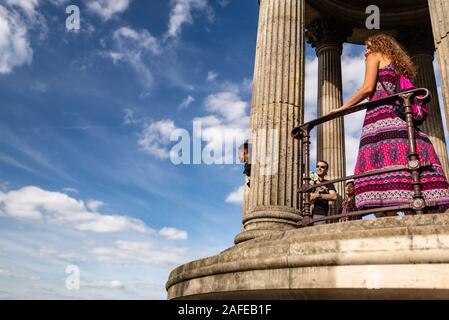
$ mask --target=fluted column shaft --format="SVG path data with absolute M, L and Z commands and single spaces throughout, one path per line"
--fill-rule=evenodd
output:
M 304 0 L 261 0 L 260 5 L 259 20 L 250 121 L 250 138 L 252 145 L 252 155 L 251 184 L 246 211 L 243 218 L 244 231 L 235 238 L 236 243 L 243 241 L 274 231 L 295 228 L 299 219 L 297 187 L 299 178 L 299 142 L 291 137 L 291 130 L 303 122 L 304 44 Z
M 447 127 L 449 128 L 449 1 L 445 0 L 428 0 L 430 16 L 432 24 L 432 29 L 436 48 L 438 55 L 441 75 L 442 89 L 445 102 L 445 111 Z
M 418 69 L 417 77 L 415 81 L 417 87 L 423 87 L 429 89 L 432 96 L 432 100 L 429 106 L 429 114 L 427 119 L 423 124 L 422 129 L 429 137 L 441 162 L 447 177 L 449 177 L 449 162 L 444 132 L 441 112 L 433 64 L 433 54 L 428 54 L 420 53 L 422 54 L 417 54 L 412 57 L 413 60 Z
M 317 52 L 318 56 L 318 98 L 317 111 L 318 117 L 328 114 L 332 110 L 338 108 L 343 104 L 342 97 L 341 55 L 341 49 L 335 46 L 330 46 L 322 48 Z M 317 160 L 324 160 L 329 163 L 329 167 L 327 179 L 330 180 L 346 176 L 345 163 L 344 119 L 345 118 L 339 118 L 332 121 L 325 123 L 317 128 Z M 337 191 L 339 195 L 344 195 L 344 184 L 341 183 L 336 185 Z
M 343 104 L 342 91 L 342 81 L 341 64 L 342 44 L 351 33 L 351 29 L 336 21 L 335 19 L 323 17 L 312 22 L 306 34 L 309 42 L 315 47 L 318 60 L 318 92 L 317 115 L 319 117 L 327 114 L 332 110 L 338 108 Z M 328 174 L 326 178 L 330 180 L 346 176 L 345 155 L 344 124 L 344 118 L 338 118 L 317 127 L 317 160 L 325 160 L 329 165 Z M 344 195 L 344 183 L 336 184 L 337 192 L 340 197 Z M 333 204 L 331 208 L 337 209 Z

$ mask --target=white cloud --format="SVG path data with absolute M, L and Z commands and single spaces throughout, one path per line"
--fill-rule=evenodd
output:
M 25 220 L 44 220 L 48 223 L 62 225 L 68 225 L 77 230 L 104 233 L 128 231 L 134 231 L 146 234 L 155 232 L 139 220 L 125 216 L 113 215 L 106 215 L 99 213 L 89 211 L 84 202 L 70 197 L 66 194 L 57 192 L 50 192 L 34 186 L 29 186 L 18 190 L 4 193 L 0 193 L 0 206 L 4 214 L 9 217 Z
M 97 212 L 99 208 L 103 206 L 105 204 L 101 201 L 97 200 L 90 200 L 87 202 L 87 206 L 91 211 L 96 212 Z
M 227 195 L 225 201 L 231 203 L 242 204 L 243 202 L 244 190 L 244 186 L 241 186 L 236 190 Z
M 172 132 L 177 129 L 173 121 L 174 120 L 162 120 L 155 122 L 151 122 L 145 126 L 138 140 L 138 145 L 146 152 L 160 159 L 169 158 L 170 152 L 168 149 L 170 142 L 170 137 Z
M 36 14 L 36 8 L 39 4 L 39 0 L 7 0 L 6 3 L 12 6 L 15 6 L 21 8 L 28 16 L 32 16 Z
M 33 51 L 30 45 L 27 33 L 27 29 L 25 23 L 18 14 L 5 8 L 6 7 L 0 5 L 0 74 L 8 74 L 16 67 L 28 64 L 31 64 L 33 57 Z
M 62 190 L 67 193 L 79 193 L 79 190 L 75 189 L 77 188 L 65 187 L 67 188 L 63 188 Z
M 73 252 L 63 252 L 56 249 L 55 249 L 53 245 L 50 245 L 46 246 L 42 246 L 37 250 L 38 255 L 46 257 L 51 257 L 65 261 L 74 262 L 87 261 L 87 258 L 77 253 Z
M 124 62 L 128 64 L 138 76 L 141 83 L 146 89 L 150 89 L 154 84 L 153 73 L 146 61 L 146 57 L 153 57 L 160 54 L 162 50 L 158 39 L 153 36 L 145 29 L 138 31 L 128 27 L 123 27 L 116 30 L 113 34 L 113 49 L 107 52 L 101 54 L 109 58 L 115 63 Z
M 228 121 L 233 121 L 241 118 L 245 116 L 249 105 L 247 102 L 241 100 L 241 99 L 236 93 L 232 92 L 221 92 L 216 94 L 212 94 L 207 97 L 205 101 L 205 106 L 208 111 L 217 113 L 224 117 Z
M 219 5 L 222 7 L 226 7 L 231 1 L 232 0 L 218 0 Z
M 140 52 L 146 51 L 155 54 L 160 54 L 160 48 L 159 41 L 146 30 L 137 31 L 131 28 L 127 27 L 121 27 L 114 32 L 113 37 L 121 46 L 123 49 L 123 46 L 131 44 L 130 50 L 136 50 Z M 130 43 L 125 41 L 130 41 Z
M 216 80 L 217 76 L 218 78 L 218 73 L 217 73 L 213 71 L 208 71 L 207 77 L 207 81 L 212 81 Z
M 245 92 L 246 84 L 246 78 L 243 84 L 226 83 L 223 88 L 228 90 L 212 94 L 206 97 L 204 101 L 204 106 L 208 114 L 204 116 L 193 119 L 201 123 L 201 138 L 207 143 L 203 151 L 203 161 L 205 156 L 211 156 L 208 161 L 216 164 L 229 163 L 235 163 L 236 156 L 236 150 L 244 140 L 248 138 L 249 120 L 248 112 L 249 110 L 249 103 L 243 100 L 241 96 Z
M 123 123 L 125 125 L 137 124 L 142 122 L 142 119 L 136 118 L 135 113 L 134 115 L 134 110 L 129 108 L 125 108 L 123 111 L 125 112 Z
M 180 109 L 182 109 L 186 108 L 191 105 L 191 102 L 192 104 L 195 100 L 194 97 L 193 97 L 189 95 L 189 96 L 184 99 L 179 106 Z
M 171 228 L 165 227 L 159 231 L 159 234 L 169 240 L 187 240 L 188 236 L 187 232 L 186 231 L 182 231 L 175 228 Z
M 208 10 L 208 0 L 171 0 L 172 6 L 170 14 L 169 23 L 167 34 L 170 37 L 177 37 L 181 32 L 182 26 L 185 24 L 193 24 L 193 18 L 192 13 L 194 10 L 201 11 Z
M 122 12 L 126 11 L 130 4 L 130 0 L 92 0 L 87 3 L 87 7 L 90 11 L 95 13 L 101 17 L 105 21 L 109 20 L 115 15 Z
M 124 241 L 120 240 L 115 242 L 113 246 L 109 247 L 96 247 L 91 250 L 91 252 L 99 261 L 119 264 L 133 264 L 137 263 L 156 266 L 178 265 L 186 261 L 187 248 L 160 248 L 156 249 L 151 243 L 145 242 Z
M 112 280 L 114 281 L 95 281 L 89 282 L 81 281 L 80 286 L 80 288 L 85 289 L 83 288 L 94 289 L 123 289 L 124 287 L 123 283 L 122 282 L 117 280 Z
M 60 6 L 64 5 L 69 3 L 70 0 L 49 0 L 53 5 Z

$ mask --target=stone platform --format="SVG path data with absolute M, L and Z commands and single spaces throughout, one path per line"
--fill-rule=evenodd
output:
M 241 243 L 226 250 L 215 256 L 191 262 L 177 268 L 171 272 L 167 285 L 168 299 L 449 299 L 449 213 L 428 215 L 384 218 L 368 221 L 355 221 L 317 226 L 280 232 Z

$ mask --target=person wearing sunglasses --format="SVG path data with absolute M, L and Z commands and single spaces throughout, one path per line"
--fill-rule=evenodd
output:
M 314 219 L 322 217 L 327 216 L 329 211 L 329 201 L 337 201 L 337 194 L 334 184 L 328 185 L 313 189 L 310 195 L 310 199 L 313 204 L 312 214 Z M 318 183 L 329 181 L 324 178 L 327 174 L 329 166 L 327 162 L 323 160 L 318 160 L 316 167 L 316 173 L 318 177 Z

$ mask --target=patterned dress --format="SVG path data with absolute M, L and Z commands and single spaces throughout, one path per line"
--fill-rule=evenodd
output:
M 387 168 L 391 166 L 404 165 L 408 164 L 408 143 L 406 122 L 398 117 L 390 105 L 383 105 L 367 109 L 362 131 L 358 155 L 354 173 L 359 174 L 373 170 Z M 403 170 L 395 172 L 355 179 L 355 191 L 356 205 L 359 210 L 377 207 L 393 206 L 409 204 L 412 200 L 413 193 L 411 172 Z M 430 161 L 434 166 L 423 170 L 421 174 L 421 182 L 423 186 L 422 194 L 426 201 L 435 201 L 439 206 L 428 208 L 425 212 L 445 212 L 449 207 L 449 184 L 446 178 L 439 159 L 430 140 L 425 133 L 418 129 L 415 132 L 418 153 L 421 161 Z M 370 101 L 376 100 L 390 95 L 385 92 L 380 82 L 381 80 L 390 94 L 394 94 L 396 79 L 394 68 L 392 64 L 379 70 L 376 89 Z

